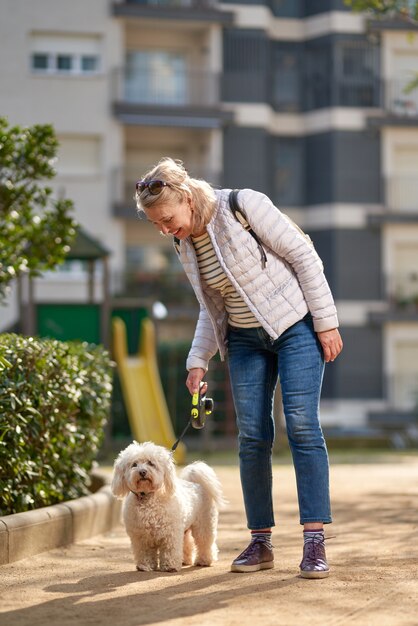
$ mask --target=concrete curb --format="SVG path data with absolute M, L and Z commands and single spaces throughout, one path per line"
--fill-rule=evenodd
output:
M 8 564 L 27 557 L 86 539 L 110 530 L 120 522 L 121 502 L 112 495 L 109 485 L 105 485 L 93 494 L 70 501 L 26 512 L 0 517 L 0 565 Z

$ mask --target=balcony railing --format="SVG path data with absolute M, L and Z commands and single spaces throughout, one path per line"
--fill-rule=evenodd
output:
M 380 84 L 377 79 L 364 80 L 332 79 L 328 76 L 321 81 L 305 80 L 298 72 L 286 73 L 279 70 L 275 72 L 248 70 L 224 71 L 222 85 L 222 96 L 225 101 L 238 102 L 270 102 L 276 111 L 294 113 L 336 106 L 340 107 L 379 108 L 381 99 Z
M 397 374 L 387 377 L 385 381 L 385 398 L 387 402 L 387 407 L 393 409 L 404 411 L 417 411 L 417 423 L 418 421 L 418 373 L 413 372 L 410 374 Z
M 409 213 L 416 213 L 418 221 L 418 176 L 411 175 L 399 175 L 386 178 L 384 182 L 384 199 L 386 210 L 390 212 Z
M 384 106 L 389 113 L 398 117 L 414 118 L 418 117 L 418 88 L 413 89 L 410 93 L 406 93 L 406 88 L 410 81 L 404 79 L 402 80 L 397 80 L 387 81 L 385 89 Z M 413 75 L 411 75 L 411 82 L 413 79 Z
M 389 302 L 391 310 L 400 312 L 409 313 L 418 318 L 418 265 L 416 268 L 412 267 L 407 271 L 395 273 L 387 277 L 386 282 L 386 292 Z
M 212 107 L 219 104 L 220 95 L 219 78 L 219 73 L 194 70 L 185 72 L 176 72 L 169 69 L 165 72 L 152 72 L 148 70 L 129 71 L 125 68 L 114 71 L 113 97 L 117 101 L 137 105 L 171 106 L 176 107 Z
M 217 4 L 216 0 L 124 0 L 128 4 L 135 4 L 144 6 L 155 7 L 170 7 L 189 8 L 193 9 L 194 8 L 201 9 L 212 8 L 216 6 Z
M 218 0 L 111 0 L 112 13 L 116 16 L 120 16 L 128 18 L 148 18 L 160 20 L 174 20 L 181 21 L 181 25 L 183 30 L 188 28 L 188 23 L 193 30 L 194 28 L 194 23 L 198 22 L 204 25 L 215 23 L 227 26 L 232 26 L 234 22 L 234 13 L 220 8 Z M 155 34 L 158 36 L 158 29 Z

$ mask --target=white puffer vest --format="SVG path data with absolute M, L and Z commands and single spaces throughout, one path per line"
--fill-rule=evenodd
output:
M 315 250 L 303 235 L 264 194 L 248 189 L 240 190 L 238 197 L 239 205 L 245 214 L 249 225 L 262 241 L 267 257 L 266 267 L 262 268 L 260 251 L 255 240 L 235 218 L 230 209 L 228 200 L 230 190 L 216 190 L 217 206 L 207 229 L 220 264 L 229 279 L 260 323 L 273 340 L 277 339 L 285 330 L 301 319 L 310 311 L 316 332 L 328 330 L 338 327 L 338 318 L 332 295 L 324 274 L 322 263 Z M 222 361 L 225 357 L 226 349 L 227 315 L 221 295 L 215 290 L 202 285 L 194 248 L 188 237 L 180 242 L 179 258 L 192 285 L 200 305 L 200 312 L 193 341 L 186 365 L 188 370 L 199 367 L 207 370 L 210 359 L 219 351 Z

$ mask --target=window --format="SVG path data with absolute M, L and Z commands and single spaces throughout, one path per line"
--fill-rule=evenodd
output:
M 338 87 L 338 93 L 336 105 L 341 106 L 369 107 L 378 105 L 379 95 L 379 52 L 377 46 L 361 41 L 344 41 L 337 43 L 335 54 L 336 63 L 335 70 L 336 83 Z
M 394 364 L 394 371 L 389 381 L 389 399 L 392 405 L 398 409 L 409 411 L 413 411 L 416 409 L 418 380 L 418 341 L 416 337 L 402 338 L 398 337 L 394 342 L 393 348 Z
M 397 143 L 393 146 L 392 157 L 392 168 L 386 184 L 386 202 L 388 209 L 394 211 L 418 213 L 418 178 L 416 174 L 418 171 L 418 143 L 409 142 L 411 143 Z
M 341 61 L 342 75 L 346 77 L 360 77 L 373 76 L 374 72 L 374 60 L 370 48 L 353 44 L 347 44 L 342 47 L 342 57 Z
M 418 307 L 418 243 L 403 240 L 402 243 L 398 242 L 392 251 L 394 264 L 393 269 L 392 288 L 398 307 L 405 308 L 413 306 L 414 313 Z
M 331 106 L 332 61 L 333 57 L 332 51 L 328 42 L 319 40 L 308 40 L 306 43 L 306 52 L 304 55 L 305 71 L 304 82 L 304 95 L 306 99 L 306 105 L 308 110 L 323 108 Z
M 300 18 L 304 17 L 304 4 L 303 0 L 270 0 L 269 4 L 274 15 L 279 17 L 286 18 Z
M 275 196 L 277 204 L 282 207 L 291 206 L 301 206 L 305 204 L 304 161 L 304 147 L 303 140 L 299 139 L 289 139 L 281 138 L 277 140 L 276 149 L 275 190 Z
M 301 87 L 300 80 L 301 70 L 300 55 L 298 51 L 290 48 L 286 49 L 282 47 L 277 46 L 274 52 L 274 61 L 273 66 L 274 70 L 273 93 L 273 102 L 276 110 L 287 112 L 294 112 L 301 110 Z
M 57 70 L 60 71 L 71 71 L 72 69 L 73 64 L 73 60 L 72 56 L 68 55 L 57 55 Z
M 47 54 L 34 53 L 32 57 L 32 68 L 36 70 L 47 70 L 48 68 L 49 59 Z
M 31 71 L 38 74 L 57 74 L 78 75 L 98 73 L 101 69 L 100 65 L 101 49 L 101 39 L 96 36 L 81 36 L 36 34 L 32 36 L 31 47 Z
M 143 51 L 130 51 L 127 56 L 125 83 L 125 96 L 127 101 L 144 104 L 165 104 L 178 105 L 187 104 L 189 100 L 189 88 L 186 72 L 186 57 L 179 53 L 172 53 L 161 51 Z
M 83 55 L 81 58 L 81 68 L 83 72 L 96 72 L 98 69 L 98 57 L 94 56 Z
M 39 72 L 53 74 L 63 73 L 76 74 L 86 74 L 97 73 L 99 69 L 99 57 L 90 56 L 63 54 L 33 53 L 32 58 L 32 68 L 35 72 Z
M 228 28 L 224 30 L 223 53 L 223 69 L 224 67 L 222 86 L 224 100 L 232 102 L 267 102 L 270 94 L 270 60 L 269 55 L 270 43 L 265 33 L 259 29 Z
M 391 76 L 387 84 L 386 91 L 387 105 L 395 115 L 417 117 L 418 115 L 418 90 L 415 88 L 411 90 L 407 89 L 417 75 L 418 61 L 418 50 L 407 51 L 403 50 L 393 50 L 392 55 L 392 71 Z

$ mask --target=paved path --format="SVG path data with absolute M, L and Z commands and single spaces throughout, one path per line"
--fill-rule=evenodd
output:
M 328 554 L 332 570 L 331 576 L 324 580 L 305 580 L 298 577 L 298 565 L 301 554 L 301 532 L 298 522 L 293 469 L 287 465 L 275 465 L 274 482 L 277 527 L 274 533 L 276 569 L 252 574 L 233 574 L 228 571 L 231 560 L 247 543 L 248 533 L 245 526 L 238 474 L 235 467 L 215 467 L 230 503 L 220 520 L 219 533 L 220 561 L 210 568 L 185 568 L 178 574 L 135 572 L 129 543 L 122 527 L 78 544 L 0 567 L 0 626 L 65 626 L 70 624 L 79 626 L 164 624 L 172 626 L 290 626 L 304 624 L 311 626 L 418 626 L 418 458 L 410 456 L 393 463 L 353 465 L 335 465 L 332 469 L 332 487 L 334 524 L 328 527 L 328 534 L 337 536 L 328 542 Z

